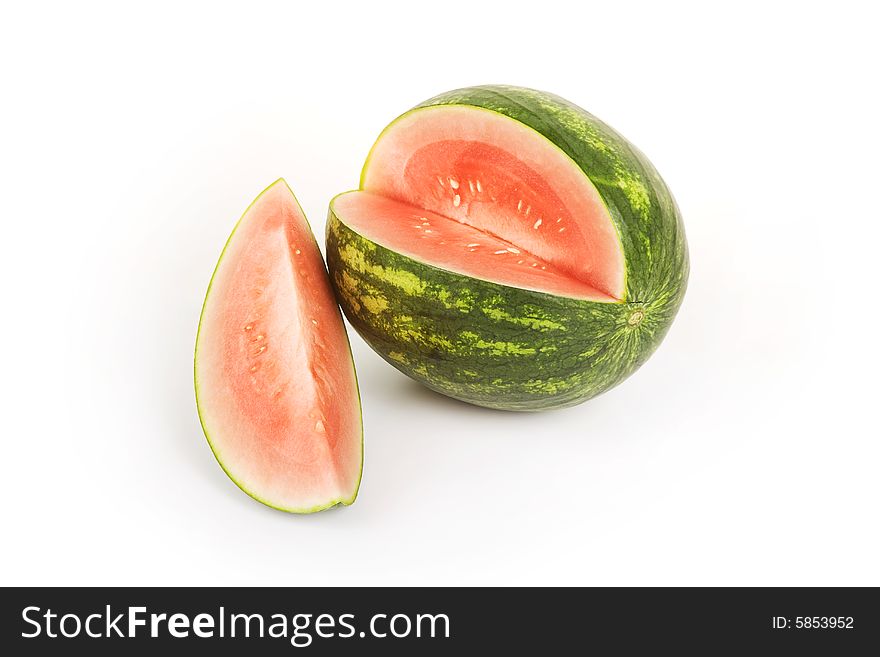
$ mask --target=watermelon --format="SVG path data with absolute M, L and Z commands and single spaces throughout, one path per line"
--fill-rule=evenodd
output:
M 348 339 L 318 246 L 300 207 L 287 184 L 279 179 L 258 196 L 241 218 L 225 246 L 208 289 L 199 324 L 195 355 L 195 385 L 198 410 L 205 436 L 221 467 L 244 492 L 266 505 L 289 512 L 308 513 L 355 501 L 362 471 L 362 431 L 359 394 Z
M 632 374 L 657 348 L 672 323 L 686 290 L 689 267 L 686 239 L 680 213 L 664 181 L 642 153 L 599 119 L 558 96 L 519 87 L 483 86 L 452 91 L 430 99 L 399 117 L 382 132 L 366 160 L 359 189 L 332 199 L 327 224 L 327 256 L 332 285 L 345 315 L 364 340 L 393 366 L 436 391 L 473 404 L 508 410 L 542 410 L 574 405 L 610 389 Z

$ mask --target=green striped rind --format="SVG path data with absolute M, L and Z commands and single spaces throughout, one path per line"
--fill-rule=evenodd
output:
M 327 256 L 331 280 L 343 310 L 356 330 L 382 357 L 409 376 L 442 393 L 478 405 L 507 410 L 539 410 L 574 405 L 604 391 L 622 381 L 649 357 L 668 329 L 680 298 L 658 297 L 648 302 L 602 303 L 565 298 L 479 280 L 430 266 L 385 248 L 354 232 L 334 213 L 332 202 L 327 225 Z
M 686 240 L 680 214 L 668 188 L 645 156 L 616 132 L 585 111 L 555 95 L 518 87 L 495 86 L 468 88 L 445 93 L 417 106 L 465 105 L 494 111 L 532 128 L 569 156 L 593 183 L 610 212 L 625 255 L 626 287 L 623 301 L 612 303 L 584 301 L 504 286 L 433 267 L 384 248 L 351 230 L 331 207 L 327 228 L 327 259 L 332 283 L 344 312 L 360 335 L 381 355 L 401 371 L 437 391 L 474 404 L 507 410 L 539 410 L 574 405 L 605 391 L 625 379 L 647 359 L 665 336 L 681 303 L 686 288 L 689 268 Z
M 683 295 L 689 270 L 686 238 L 679 211 L 664 181 L 646 157 L 614 130 L 584 110 L 560 97 L 540 91 L 510 86 L 483 86 L 451 91 L 432 98 L 418 106 L 463 105 L 487 109 L 512 118 L 537 131 L 569 156 L 594 184 L 605 203 L 616 226 L 625 256 L 626 270 L 626 299 L 648 301 L 661 295 Z

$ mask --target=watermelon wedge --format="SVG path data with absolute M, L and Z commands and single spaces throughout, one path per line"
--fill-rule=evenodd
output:
M 243 491 L 266 505 L 289 512 L 308 513 L 355 501 L 362 471 L 362 430 L 359 394 L 348 340 L 317 244 L 297 200 L 283 179 L 264 190 L 244 213 L 225 246 L 208 289 L 200 321 L 195 354 L 195 387 L 199 416 L 209 444 L 222 468 Z
M 399 370 L 435 390 L 470 403 L 507 410 L 542 410 L 578 404 L 617 385 L 642 365 L 665 337 L 685 294 L 689 270 L 687 246 L 681 215 L 664 181 L 642 153 L 596 117 L 558 96 L 520 87 L 486 86 L 455 90 L 430 99 L 396 119 L 379 136 L 364 165 L 359 190 L 342 194 L 331 200 L 327 230 L 327 259 L 332 282 L 345 315 L 368 344 Z

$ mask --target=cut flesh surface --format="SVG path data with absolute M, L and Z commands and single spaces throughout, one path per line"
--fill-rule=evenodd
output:
M 282 179 L 265 190 L 245 213 L 228 242 L 215 271 L 202 312 L 195 358 L 196 391 L 200 417 L 211 447 L 223 468 L 246 493 L 271 506 L 293 512 L 308 512 L 354 501 L 360 479 L 362 459 L 362 435 L 359 395 L 348 341 L 317 244 L 294 196 Z
M 381 246 L 424 263 L 444 269 L 519 288 L 545 292 L 562 296 L 602 301 L 614 301 L 613 297 L 572 276 L 556 265 L 525 251 L 521 248 L 492 234 L 432 212 L 369 192 L 354 191 L 342 194 L 334 199 L 331 207 L 336 217 L 355 231 Z
M 416 208 L 423 209 L 475 230 L 472 242 L 500 240 L 546 267 L 543 291 L 609 301 L 623 298 L 625 283 L 624 256 L 613 221 L 596 188 L 582 170 L 560 149 L 530 128 L 504 115 L 470 106 L 436 106 L 411 110 L 385 129 L 370 154 L 362 175 L 361 190 Z M 467 249 L 443 258 L 434 240 L 396 236 L 396 246 L 410 245 L 406 253 L 424 257 L 430 265 L 439 257 L 460 273 L 484 277 L 488 263 Z M 517 284 L 518 271 L 532 270 L 532 261 L 502 265 L 495 259 L 498 274 L 489 275 L 488 280 L 525 287 L 540 282 L 534 275 L 522 273 L 522 284 Z M 397 229 L 382 228 L 382 216 L 360 222 L 366 237 L 394 238 L 393 230 L 424 231 L 411 226 L 413 217 L 404 218 L 405 210 L 395 212 Z M 376 201 L 364 200 L 363 204 L 377 210 Z M 557 281 L 559 277 L 571 279 L 568 283 Z

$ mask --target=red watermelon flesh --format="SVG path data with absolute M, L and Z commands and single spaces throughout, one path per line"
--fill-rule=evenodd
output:
M 226 245 L 212 280 L 203 309 L 197 341 L 195 365 L 196 391 L 200 417 L 208 440 L 220 464 L 238 486 L 265 504 L 287 511 L 306 512 L 352 502 L 357 494 L 362 464 L 362 434 L 359 396 L 348 340 L 318 247 L 301 209 L 286 183 L 281 179 L 265 190 L 245 213 Z
M 612 297 L 571 275 L 558 266 L 525 251 L 520 247 L 492 234 L 435 213 L 368 192 L 355 191 L 342 194 L 333 200 L 333 209 L 346 224 L 360 234 L 367 235 L 376 243 L 398 253 L 443 269 L 467 273 L 472 276 L 524 289 L 531 289 L 570 297 L 604 301 L 615 301 Z
M 564 287 L 586 286 L 594 291 L 576 293 L 572 296 L 610 300 L 623 298 L 625 282 L 624 256 L 613 221 L 598 192 L 584 173 L 564 152 L 527 126 L 500 114 L 468 107 L 450 106 L 413 110 L 388 126 L 369 155 L 362 177 L 361 189 L 450 219 L 487 235 L 484 239 L 498 238 L 547 265 L 546 271 L 574 279 L 569 283 L 553 282 L 545 291 L 562 293 Z M 467 250 L 458 251 L 455 272 L 479 276 L 488 264 Z M 436 249 L 427 246 L 428 240 L 416 241 L 399 236 L 396 246 L 412 245 L 406 253 L 429 256 L 424 262 L 435 264 Z M 364 235 L 387 237 L 394 232 L 382 226 L 383 219 L 377 216 L 365 229 Z M 487 280 L 529 287 L 531 279 L 498 275 Z M 398 231 L 406 228 L 409 218 L 394 222 Z M 499 272 L 514 273 L 514 268 L 496 264 Z M 407 214 L 403 209 L 394 216 Z

